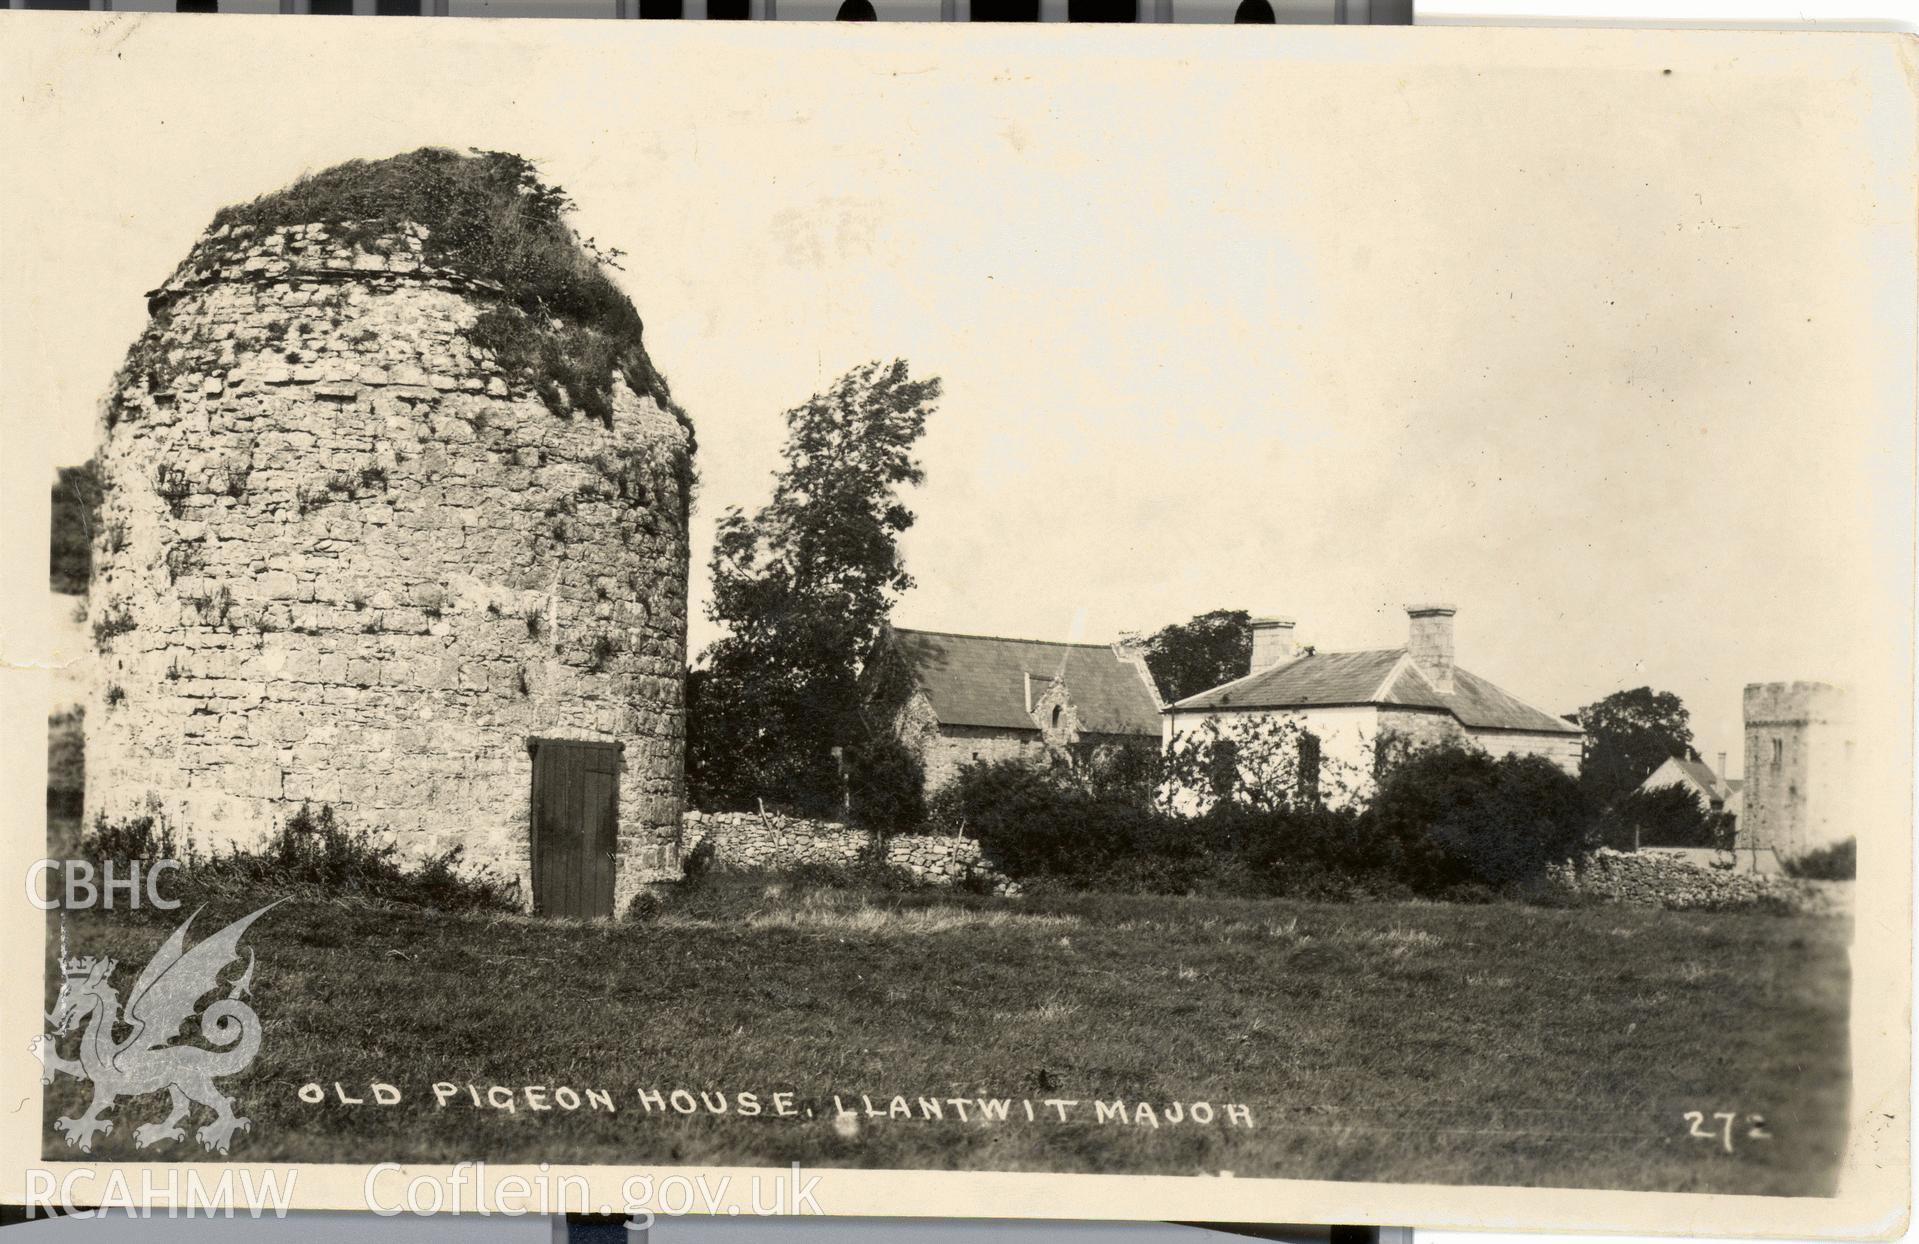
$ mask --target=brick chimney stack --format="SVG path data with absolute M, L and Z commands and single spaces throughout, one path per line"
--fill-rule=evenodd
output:
M 1281 617 L 1251 618 L 1252 646 L 1249 674 L 1257 673 L 1292 660 L 1297 654 L 1297 646 L 1294 636 L 1294 619 Z
M 1454 689 L 1454 606 L 1442 604 L 1406 605 L 1406 611 L 1410 619 L 1408 649 L 1413 662 L 1441 694 L 1451 694 Z

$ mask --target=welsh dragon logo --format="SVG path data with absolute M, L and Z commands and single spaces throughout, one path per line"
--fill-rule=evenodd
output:
M 186 949 L 185 938 L 198 910 L 175 930 L 137 977 L 123 1009 L 111 981 L 117 961 L 90 957 L 62 960 L 63 983 L 48 1021 L 50 1031 L 33 1043 L 43 1064 L 42 1083 L 50 1083 L 61 1073 L 92 1082 L 92 1104 L 79 1118 L 62 1117 L 53 1124 L 71 1146 L 90 1153 L 96 1134 L 111 1134 L 114 1123 L 102 1116 L 118 1099 L 168 1091 L 172 1106 L 165 1120 L 135 1128 L 134 1143 L 142 1149 L 166 1140 L 185 1140 L 181 1124 L 196 1103 L 214 1111 L 214 1118 L 196 1133 L 204 1149 L 226 1154 L 234 1134 L 251 1126 L 246 1118 L 234 1115 L 232 1099 L 218 1090 L 214 1080 L 244 1071 L 257 1055 L 263 1029 L 258 1015 L 243 999 L 250 990 L 254 963 L 249 949 L 246 969 L 224 995 L 198 1012 L 199 1036 L 215 1049 L 173 1043 L 204 997 L 221 986 L 220 974 L 239 957 L 238 942 L 248 927 L 276 903 L 260 908 Z M 59 1056 L 58 1041 L 81 1028 L 77 1061 Z M 128 1030 L 125 1038 L 115 1039 L 116 1027 Z

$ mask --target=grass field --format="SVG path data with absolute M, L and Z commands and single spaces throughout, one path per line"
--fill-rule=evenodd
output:
M 808 889 L 752 878 L 713 878 L 649 923 L 583 925 L 299 899 L 273 909 L 246 936 L 259 958 L 252 1001 L 267 1025 L 258 1061 L 225 1085 L 254 1126 L 234 1141 L 235 1161 L 536 1160 L 1135 1172 L 1814 1195 L 1831 1193 L 1847 1099 L 1848 920 L 1590 907 L 1366 905 L 1101 896 L 1001 899 Z M 118 957 L 121 993 L 180 916 L 70 916 L 74 952 Z M 135 1150 L 133 1126 L 164 1114 L 164 1096 L 123 1101 L 93 1156 L 191 1161 L 206 1156 L 191 1141 Z M 50 1121 L 85 1108 L 85 1086 L 64 1076 L 48 1089 L 48 1157 L 74 1157 Z M 217 902 L 194 923 L 200 936 L 273 896 Z M 671 1090 L 724 1095 L 727 1113 L 674 1114 Z M 606 1092 L 616 1110 L 552 1108 L 559 1087 Z M 1124 1101 L 1127 1121 L 1098 1119 L 1094 1102 Z M 1008 1101 L 1006 1121 L 981 1118 L 980 1099 Z M 1227 1126 L 1225 1106 L 1246 1106 L 1254 1126 Z M 371 1083 L 395 1085 L 399 1103 L 374 1104 Z M 944 1119 L 922 1118 L 921 1097 L 941 1100 Z M 742 1093 L 756 1094 L 762 1114 L 742 1118 Z M 307 1083 L 324 1085 L 324 1103 L 301 1101 Z M 1727 1147 L 1720 1111 L 1737 1113 Z M 442 1105 L 434 1082 L 459 1086 Z

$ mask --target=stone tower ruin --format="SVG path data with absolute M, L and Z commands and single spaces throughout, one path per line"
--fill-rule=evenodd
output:
M 427 856 L 459 845 L 465 861 L 516 879 L 534 910 L 588 915 L 620 910 L 641 885 L 680 876 L 691 431 L 641 347 L 638 315 L 561 220 L 570 204 L 515 157 L 430 151 L 339 167 L 221 215 L 148 304 L 151 319 L 107 398 L 100 464 L 105 489 L 89 604 L 102 674 L 87 711 L 87 823 L 157 813 L 201 846 L 258 841 L 307 803 Z
M 1857 739 L 1850 698 L 1842 687 L 1816 682 L 1781 682 L 1746 685 L 1743 695 L 1745 735 L 1744 786 L 1737 834 L 1739 848 L 1772 853 L 1787 860 L 1857 835 L 1855 789 L 1861 776 L 1854 752 Z

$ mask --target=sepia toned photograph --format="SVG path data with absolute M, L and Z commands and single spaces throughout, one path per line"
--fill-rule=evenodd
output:
M 6 13 L 0 391 L 20 478 L 16 713 L 27 782 L 7 827 L 13 928 L 46 948 L 5 1064 L 31 1166 L 286 1165 L 329 1208 L 376 1196 L 373 1166 L 827 1171 L 828 1213 L 882 1212 L 838 1172 L 1051 1177 L 1057 1214 L 1196 1217 L 1195 1205 L 1280 1208 L 1296 1185 L 1505 1192 L 1700 1193 L 1707 1228 L 1882 1234 L 1904 1214 L 1911 849 L 1915 147 L 1908 43 L 1896 37 L 1547 31 L 1067 30 L 604 26 Z M 1596 1216 L 1515 1200 L 1520 1226 L 1634 1221 L 1631 1196 Z M 1188 1177 L 1108 1192 L 1079 1176 Z M 964 1213 L 1037 1212 L 1027 1191 Z

